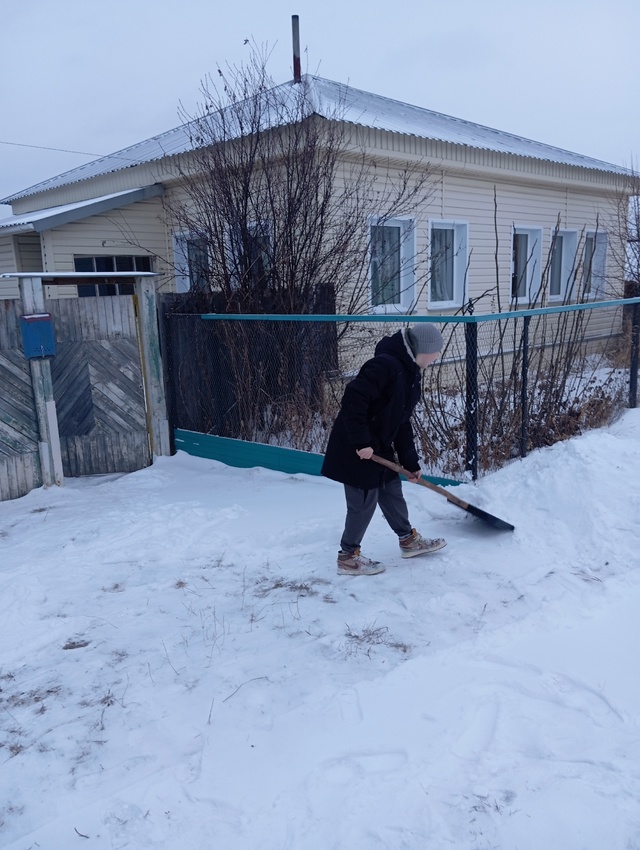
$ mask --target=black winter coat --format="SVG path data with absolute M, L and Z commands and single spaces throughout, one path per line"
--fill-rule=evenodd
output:
M 406 331 L 399 331 L 389 337 L 385 337 L 376 345 L 375 356 L 364 364 L 356 377 L 346 386 L 340 410 L 331 432 L 322 468 L 323 475 L 334 480 L 363 489 L 374 489 L 398 475 L 371 460 L 361 460 L 355 451 L 371 445 L 377 455 L 394 460 L 394 449 L 400 463 L 411 472 L 419 470 L 419 460 L 415 447 L 410 417 L 420 397 L 420 371 L 406 339 Z

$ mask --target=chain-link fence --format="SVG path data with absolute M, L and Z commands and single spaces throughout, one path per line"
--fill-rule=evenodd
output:
M 436 474 L 477 476 L 529 451 L 610 422 L 625 405 L 635 406 L 638 343 L 639 299 L 480 316 L 434 317 L 342 316 L 248 316 L 181 312 L 179 299 L 163 305 L 164 346 L 171 424 L 175 428 L 308 451 L 323 452 L 347 382 L 355 375 L 382 337 L 416 322 L 434 321 L 442 331 L 446 342 L 439 362 L 424 372 L 422 397 L 414 415 L 414 428 L 425 471 Z

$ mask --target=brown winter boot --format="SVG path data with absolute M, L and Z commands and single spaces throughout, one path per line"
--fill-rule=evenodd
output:
M 434 552 L 444 548 L 447 544 L 443 538 L 429 539 L 424 538 L 413 528 L 411 534 L 405 538 L 400 539 L 399 543 L 402 557 L 409 558 L 428 553 Z
M 362 575 L 374 575 L 384 572 L 385 568 L 380 562 L 373 561 L 360 554 L 359 546 L 354 552 L 347 552 L 339 551 L 337 559 L 338 574 L 355 576 Z

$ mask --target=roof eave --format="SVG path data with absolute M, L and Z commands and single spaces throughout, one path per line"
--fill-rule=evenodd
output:
M 65 210 L 18 223 L 0 226 L 0 235 L 30 232 L 36 232 L 40 233 L 116 209 L 156 197 L 160 197 L 164 191 L 163 184 L 158 183 L 103 198 L 89 203 L 82 203 Z M 29 214 L 25 214 L 22 218 L 28 218 Z M 34 211 L 31 215 L 35 216 L 38 211 Z
M 27 223 L 17 224 L 0 227 L 0 236 L 18 234 L 30 232 L 34 232 L 36 229 L 33 223 Z

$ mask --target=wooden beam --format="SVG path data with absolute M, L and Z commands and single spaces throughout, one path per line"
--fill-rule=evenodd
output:
M 50 362 L 45 359 L 31 358 L 29 362 L 39 431 L 39 451 L 43 485 L 48 486 L 53 485 L 62 486 L 64 482 L 61 449 L 51 375 Z M 20 288 L 23 312 L 27 315 L 45 312 L 44 296 L 42 279 L 38 277 L 20 277 Z
M 171 454 L 167 409 L 165 393 L 158 323 L 155 284 L 153 278 L 137 277 L 134 284 L 138 330 L 148 423 L 152 454 L 157 457 Z

